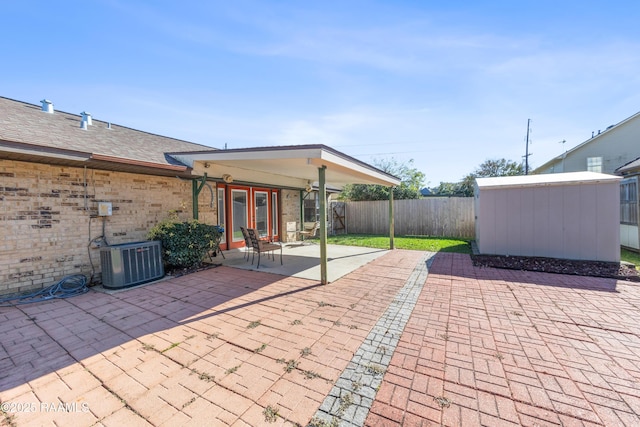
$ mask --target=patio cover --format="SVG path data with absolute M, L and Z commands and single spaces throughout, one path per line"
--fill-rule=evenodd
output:
M 375 184 L 389 187 L 399 185 L 400 179 L 338 151 L 324 145 L 297 145 L 291 146 L 261 147 L 223 150 L 212 150 L 183 153 L 167 153 L 172 157 L 199 172 L 206 172 L 210 178 L 221 178 L 226 174 L 231 175 L 234 181 L 265 184 L 296 188 L 304 188 L 309 184 L 319 182 L 318 168 L 326 167 L 325 176 L 326 184 L 340 189 L 347 184 Z
M 347 184 L 372 184 L 392 187 L 400 184 L 400 179 L 374 167 L 324 145 L 297 145 L 293 146 L 262 147 L 224 150 L 212 150 L 184 153 L 167 153 L 172 157 L 184 164 L 193 168 L 195 173 L 204 173 L 213 178 L 223 179 L 225 175 L 231 176 L 234 182 L 252 183 L 302 189 L 317 182 L 319 190 L 320 210 L 320 247 L 321 283 L 327 284 L 327 225 L 326 190 L 327 184 L 340 189 Z M 390 191 L 390 247 L 393 248 L 393 197 Z

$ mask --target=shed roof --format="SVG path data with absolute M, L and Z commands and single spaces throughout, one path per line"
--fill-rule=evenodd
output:
M 633 172 L 637 172 L 640 171 L 640 157 L 639 157 L 618 168 L 615 172 L 625 175 Z
M 617 176 L 593 172 L 582 171 L 580 172 L 558 173 L 551 174 L 531 175 L 507 176 L 499 177 L 477 178 L 476 181 L 478 188 L 487 189 L 510 187 L 554 186 L 584 184 L 594 184 L 602 182 L 619 181 L 621 178 Z

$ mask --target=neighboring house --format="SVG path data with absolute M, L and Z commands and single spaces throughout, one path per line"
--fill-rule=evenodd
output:
M 640 112 L 615 125 L 611 125 L 603 131 L 599 131 L 586 141 L 556 157 L 534 170 L 535 174 L 587 171 L 609 174 L 633 175 L 637 167 L 637 160 L 640 155 Z M 632 212 L 631 207 L 637 204 L 637 177 L 629 180 L 621 180 L 620 211 L 621 218 L 620 229 L 620 244 L 624 247 L 640 250 L 637 220 L 637 210 Z M 636 199 L 627 199 L 633 195 Z M 630 190 L 633 185 L 636 190 Z
M 622 175 L 623 179 L 620 188 L 620 224 L 621 230 L 620 237 L 622 246 L 636 251 L 640 251 L 640 230 L 639 226 L 640 220 L 640 209 L 639 205 L 640 197 L 640 188 L 638 184 L 640 173 L 640 156 L 632 161 L 622 166 L 616 170 L 617 174 Z
M 398 185 L 399 179 L 323 145 L 308 145 L 219 150 L 202 145 L 132 129 L 93 119 L 89 113 L 78 115 L 55 111 L 51 102 L 43 100 L 41 106 L 0 97 L 0 294 L 45 287 L 67 275 L 81 273 L 97 280 L 100 272 L 100 246 L 145 240 L 149 229 L 176 210 L 184 219 L 193 217 L 207 223 L 224 225 L 225 233 L 222 250 L 244 246 L 240 225 L 257 228 L 261 234 L 287 241 L 285 226 L 293 223 L 300 229 L 305 189 L 315 183 L 324 196 L 328 182 L 337 188 L 347 183 Z M 111 216 L 98 216 L 98 204 L 102 202 L 111 203 Z
M 420 190 L 420 194 L 424 197 L 434 196 L 431 190 L 429 188 L 425 187 Z
M 621 166 L 640 156 L 640 112 L 615 125 L 611 125 L 603 131 L 599 131 L 586 141 L 547 162 L 534 170 L 534 174 L 547 173 L 589 171 L 609 174 L 613 174 Z

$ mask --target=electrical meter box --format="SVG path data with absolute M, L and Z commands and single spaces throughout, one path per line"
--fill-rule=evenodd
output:
M 112 203 L 110 202 L 99 202 L 98 205 L 98 215 L 101 216 L 111 216 L 112 214 Z

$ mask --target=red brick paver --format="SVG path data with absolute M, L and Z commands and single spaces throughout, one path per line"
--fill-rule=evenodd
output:
M 0 415 L 0 424 L 17 425 L 131 426 L 138 425 L 172 426 L 265 425 L 306 425 L 309 421 L 363 340 L 412 271 L 422 253 L 395 250 L 325 287 L 314 281 L 225 267 L 220 267 L 111 295 L 95 292 L 68 299 L 0 309 L 0 402 L 19 405 Z M 51 404 L 77 404 L 53 411 Z
M 470 256 L 457 254 L 437 254 L 426 284 L 403 334 L 367 420 L 366 425 L 437 425 L 456 426 L 565 425 L 640 426 L 640 285 L 604 279 L 472 267 Z
M 0 414 L 0 425 L 146 426 L 220 425 L 247 426 L 307 424 L 355 352 L 413 270 L 422 253 L 395 250 L 324 288 L 311 281 L 222 267 L 111 295 L 94 292 L 70 299 L 0 309 L 0 400 L 9 411 Z M 475 268 L 467 255 L 438 254 L 365 422 L 372 426 L 578 425 L 595 426 L 640 425 L 640 285 L 593 278 Z M 267 419 L 277 413 L 272 424 Z

